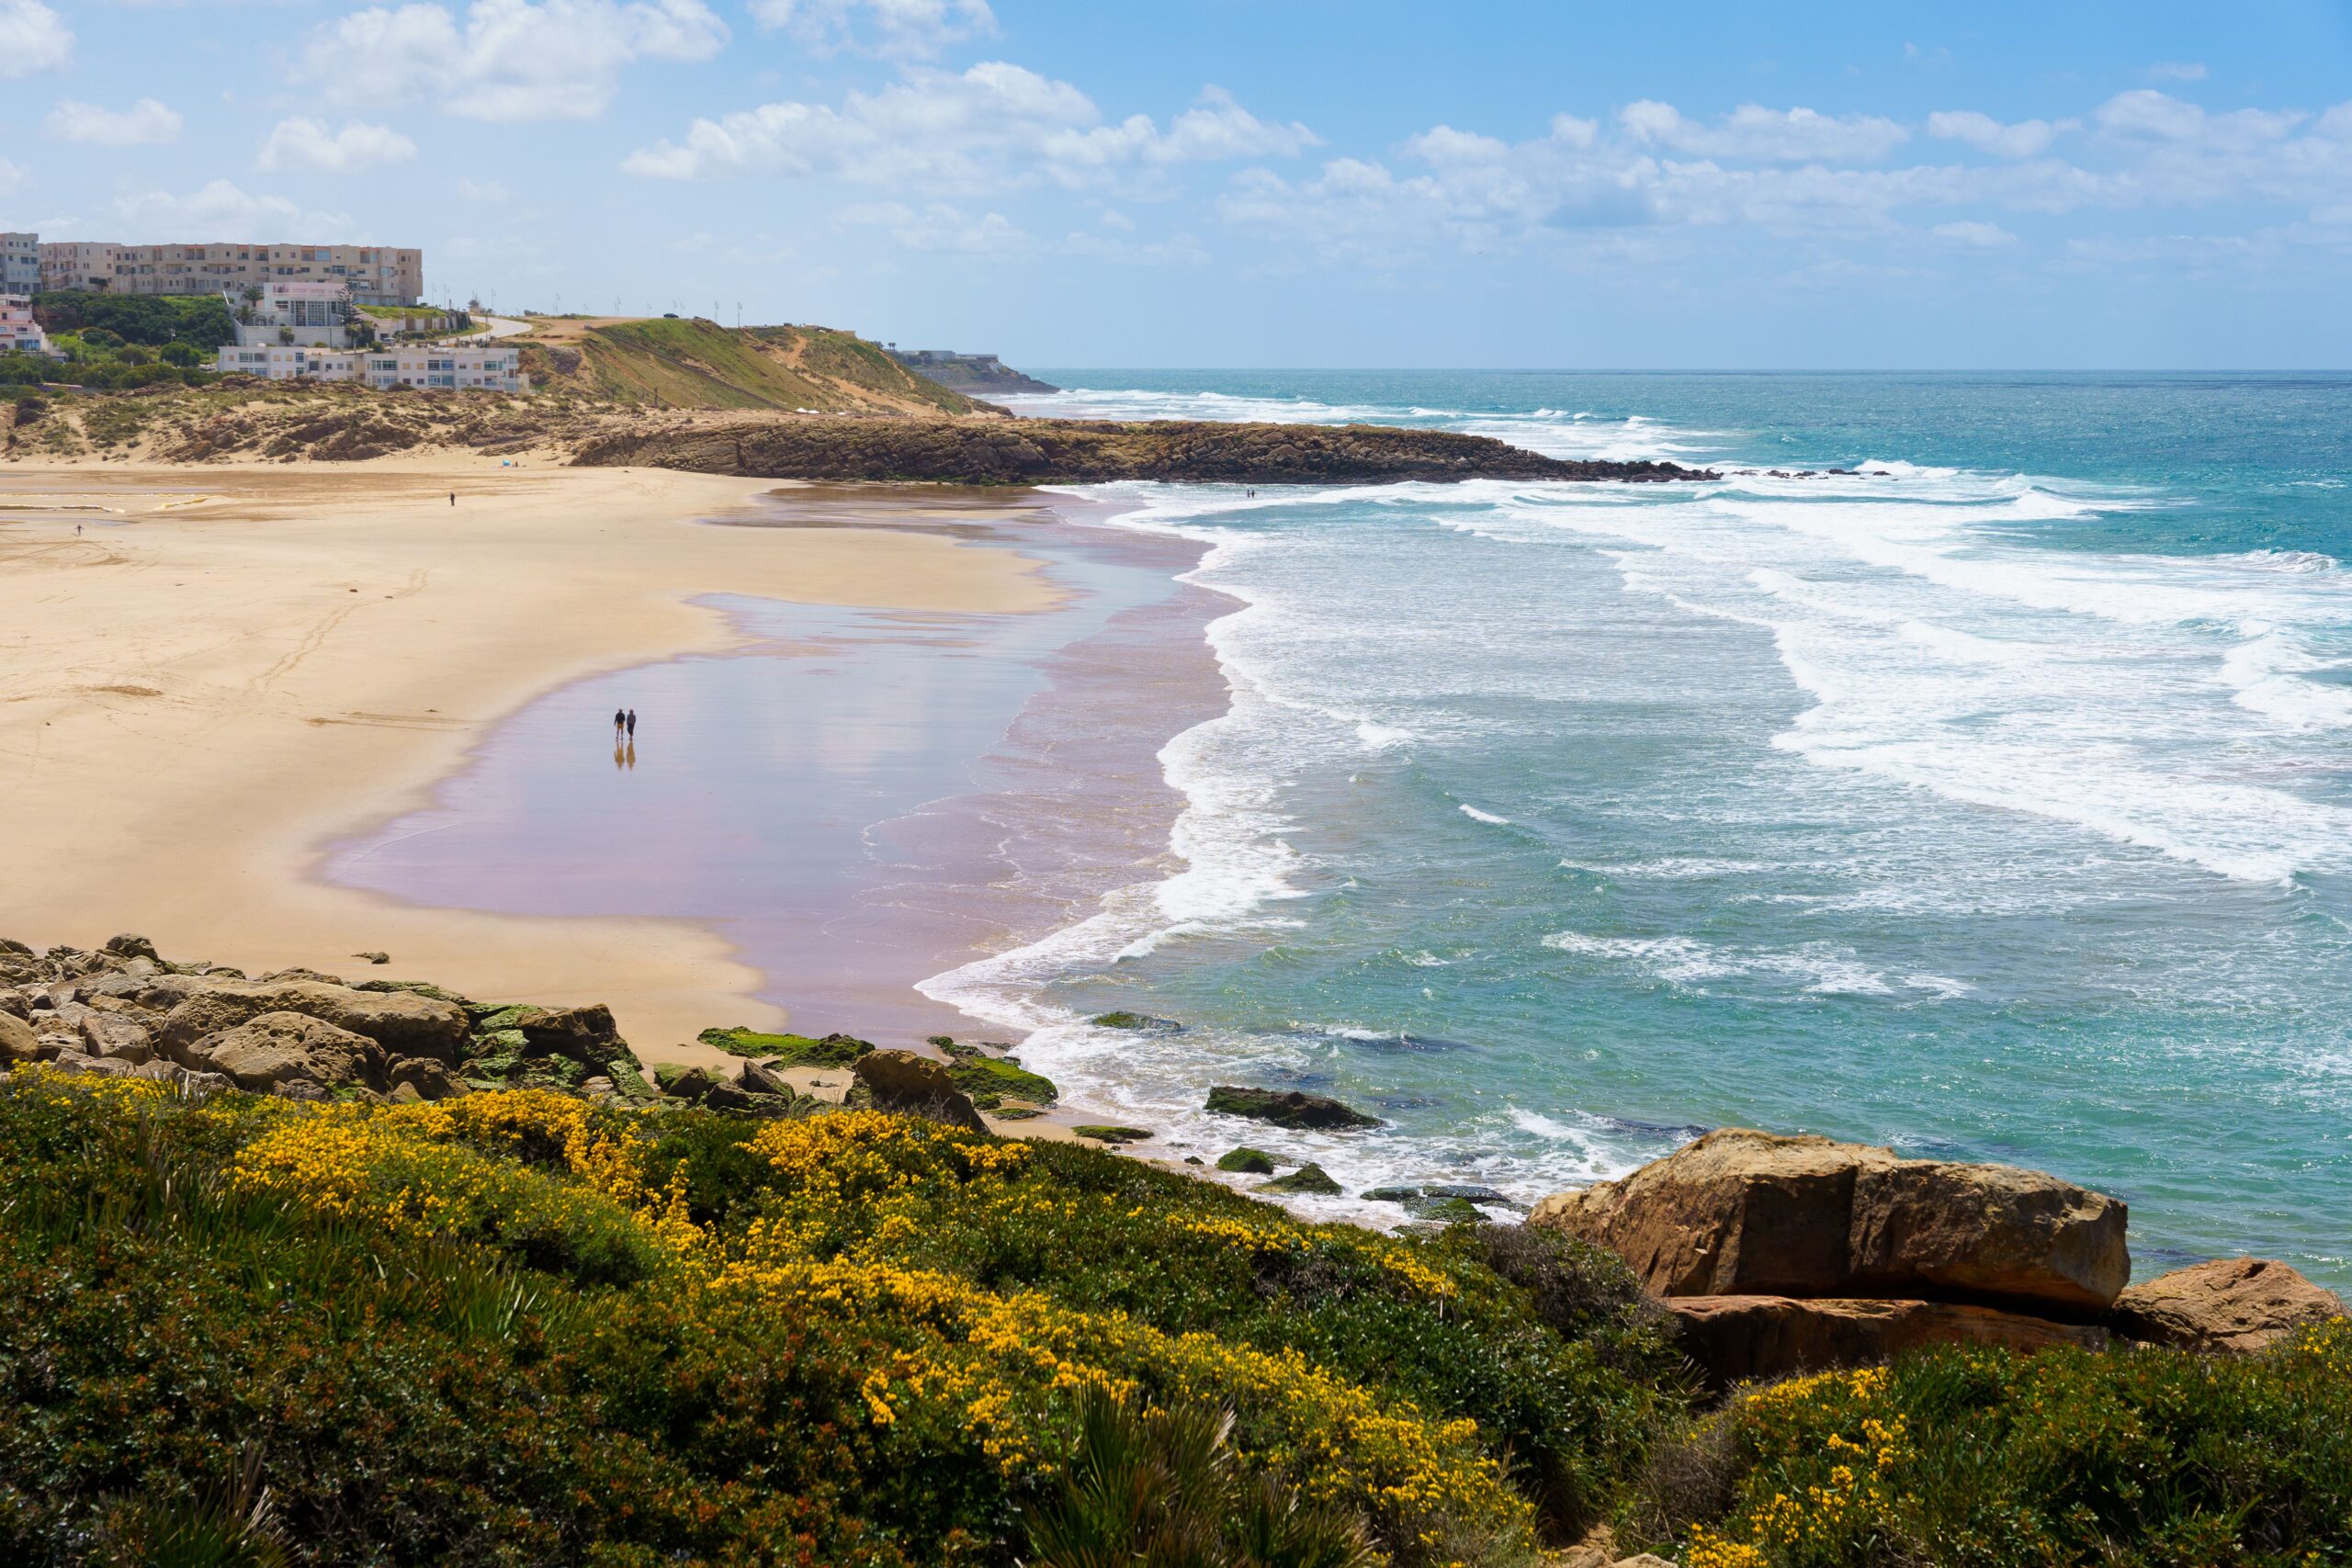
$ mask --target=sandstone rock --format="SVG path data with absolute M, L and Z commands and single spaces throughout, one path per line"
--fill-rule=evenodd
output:
M 2133 1339 L 2189 1349 L 2252 1352 L 2265 1348 L 2297 1328 L 2346 1314 L 2343 1298 L 2311 1282 L 2292 1268 L 2273 1260 L 2244 1258 L 2214 1260 L 2178 1269 L 2128 1287 L 2117 1299 L 2108 1322 L 2118 1333 Z
M 1874 1364 L 1902 1351 L 1939 1344 L 1979 1344 L 2028 1352 L 2063 1345 L 2103 1349 L 2109 1336 L 2098 1326 L 2064 1324 L 1977 1305 L 1872 1299 L 1798 1299 L 1771 1295 L 1736 1294 L 1670 1298 L 1665 1302 L 1685 1352 L 1716 1390 L 1742 1381 L 1776 1378 L 1796 1372 Z
M 226 1074 L 240 1089 L 257 1093 L 276 1092 L 300 1082 L 320 1088 L 320 1097 L 288 1089 L 288 1098 L 321 1098 L 329 1086 L 356 1085 L 373 1088 L 384 1082 L 383 1049 L 373 1040 L 307 1014 L 287 1011 L 263 1013 L 229 1029 L 204 1037 L 189 1046 L 190 1065 Z
M 38 1039 L 30 1024 L 11 1012 L 0 1011 L 0 1058 L 11 1062 L 28 1062 L 40 1058 Z
M 268 1013 L 297 1012 L 370 1039 L 392 1055 L 426 1057 L 453 1064 L 468 1035 L 464 1010 L 449 1003 L 401 991 L 371 992 L 312 981 L 252 982 L 235 980 L 212 983 L 171 1009 L 158 1032 L 159 1043 L 175 1056 L 196 1042 Z
M 155 1054 L 148 1029 L 120 1014 L 92 1010 L 85 1012 L 79 1021 L 80 1032 L 91 1055 L 125 1060 L 134 1066 L 150 1060 Z
M 639 1068 L 638 1059 L 619 1035 L 609 1010 L 604 1003 L 557 1010 L 536 1009 L 519 1010 L 516 1021 L 506 1026 L 520 1032 L 526 1042 L 528 1055 L 563 1055 L 589 1068 L 608 1068 L 620 1066 L 634 1073 Z
M 861 1055 L 852 1066 L 853 1077 L 867 1089 L 876 1109 L 922 1115 L 979 1133 L 987 1129 L 972 1100 L 952 1081 L 945 1064 L 902 1050 L 880 1049 Z
M 662 1093 L 673 1098 L 698 1102 L 707 1097 L 718 1081 L 706 1069 L 662 1062 L 654 1066 L 655 1079 Z
M 1617 1251 L 1658 1295 L 1957 1296 L 2039 1303 L 2082 1314 L 2105 1308 L 2129 1278 L 2124 1204 L 2043 1174 L 2003 1166 L 1901 1159 L 1885 1148 L 1736 1129 L 1714 1132 L 1622 1179 L 1544 1199 L 1529 1219 Z
M 738 1085 L 748 1092 L 780 1096 L 788 1101 L 795 1097 L 795 1091 L 781 1074 L 752 1059 L 745 1059 L 739 1072 Z
M 1205 1107 L 1206 1111 L 1251 1118 L 1295 1129 L 1349 1129 L 1381 1125 L 1379 1119 L 1357 1111 L 1334 1099 L 1296 1090 L 1284 1091 L 1238 1086 L 1216 1086 L 1211 1089 Z
M 400 1090 L 406 1089 L 415 1098 L 426 1100 L 438 1100 L 468 1092 L 464 1085 L 441 1063 L 426 1057 L 405 1057 L 390 1063 L 386 1078 L 396 1098 Z
M 113 1058 L 99 1057 L 78 1052 L 62 1052 L 51 1060 L 47 1066 L 57 1071 L 103 1077 L 135 1077 L 138 1064 Z
M 390 1103 L 401 1105 L 424 1104 L 424 1098 L 413 1083 L 402 1082 L 395 1085 L 388 1097 Z
M 134 934 L 126 933 L 116 935 L 104 944 L 104 952 L 123 959 L 142 958 L 151 962 L 161 963 L 160 955 L 147 938 Z

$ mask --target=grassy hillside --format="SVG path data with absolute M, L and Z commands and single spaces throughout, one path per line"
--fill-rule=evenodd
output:
M 966 413 L 979 405 L 904 369 L 876 346 L 846 333 L 811 327 L 780 326 L 729 329 L 702 319 L 663 319 L 602 323 L 545 322 L 536 337 L 524 340 L 525 367 L 544 389 L 638 406 L 729 410 L 811 410 L 827 412 Z

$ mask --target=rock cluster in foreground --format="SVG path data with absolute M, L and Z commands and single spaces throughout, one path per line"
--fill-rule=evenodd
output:
M 582 466 L 642 467 L 810 480 L 905 480 L 992 484 L 1035 484 L 1134 480 L 1254 484 L 1378 483 L 1475 479 L 1657 481 L 1716 479 L 1717 474 L 1657 462 L 1571 461 L 1547 457 L 1491 438 L 1450 432 L 1387 427 L 1190 422 L 1125 423 L 1032 419 L 976 419 L 696 418 L 593 436 L 577 446 L 575 461 Z
M 2045 1174 L 2005 1166 L 1904 1159 L 1886 1148 L 1729 1128 L 1711 1134 L 1622 1179 L 1554 1196 L 1536 1206 L 1529 1221 L 1618 1252 L 1674 1314 L 1684 1348 L 1716 1386 L 1804 1370 L 1865 1364 L 1930 1343 L 1977 1343 L 2026 1351 L 2069 1344 L 2096 1349 L 2114 1337 L 2198 1349 L 2256 1350 L 2298 1326 L 2343 1314 L 2343 1303 L 2283 1264 L 2249 1259 L 2208 1263 L 2130 1288 L 2125 1204 Z

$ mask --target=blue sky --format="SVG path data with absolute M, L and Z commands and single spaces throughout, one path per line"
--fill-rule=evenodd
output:
M 0 224 L 57 238 L 356 240 L 424 246 L 430 290 L 517 308 L 682 312 L 840 325 L 904 344 L 987 349 L 1034 366 L 2346 367 L 2352 352 L 2352 4 L 1669 6 L 1326 0 L 397 0 L 385 4 L 0 0 Z

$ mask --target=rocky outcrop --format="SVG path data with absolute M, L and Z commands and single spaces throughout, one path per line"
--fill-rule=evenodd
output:
M 256 1093 L 276 1093 L 300 1081 L 324 1092 L 351 1085 L 381 1092 L 386 1087 L 384 1048 L 371 1039 L 312 1016 L 288 1011 L 270 1011 L 186 1045 L 179 1057 L 183 1066 L 220 1073 L 241 1089 Z
M 1327 1173 L 1319 1164 L 1310 1162 L 1298 1169 L 1259 1185 L 1258 1191 L 1292 1194 L 1336 1195 L 1344 1191 L 1340 1183 Z
M 1334 426 L 1202 422 L 1125 423 L 1039 419 L 785 419 L 753 416 L 681 419 L 592 437 L 576 447 L 575 462 L 585 466 L 654 467 L 772 478 L 835 480 L 925 480 L 983 484 L 1025 484 L 1152 480 L 1207 483 L 1313 484 L 1480 479 L 1655 481 L 1714 479 L 1716 474 L 1653 462 L 1571 461 L 1546 457 L 1490 438 L 1442 431 L 1366 425 Z
M 1681 1346 L 1713 1389 L 1723 1390 L 1743 1381 L 1873 1363 L 1905 1350 L 1943 1344 L 1976 1344 L 2032 1352 L 2060 1345 L 2103 1348 L 2109 1335 L 2098 1326 L 2068 1324 L 1970 1304 L 1885 1299 L 1797 1299 L 1770 1295 L 1713 1295 L 1667 1299 Z
M 1547 1198 L 1529 1219 L 1616 1251 L 1660 1295 L 1868 1296 L 1970 1299 L 2086 1314 L 2105 1309 L 2130 1279 L 2123 1203 L 2038 1172 L 2003 1166 L 1901 1159 L 1886 1148 L 1730 1128 L 1711 1134 L 1620 1180 Z
M 1215 1086 L 1211 1089 L 1204 1107 L 1209 1111 L 1250 1118 L 1294 1129 L 1350 1129 L 1382 1125 L 1380 1119 L 1359 1112 L 1335 1099 L 1297 1090 L 1282 1090 L 1238 1086 Z
M 465 1010 L 448 1002 L 407 992 L 362 990 L 311 979 L 254 981 L 228 980 L 203 986 L 170 1010 L 158 1032 L 160 1043 L 175 1058 L 197 1041 L 268 1013 L 289 1012 L 315 1018 L 374 1041 L 389 1055 L 456 1062 L 469 1034 Z
M 2182 1269 L 2129 1287 L 2119 1295 L 2108 1321 L 2121 1335 L 2141 1341 L 2197 1350 L 2246 1352 L 2260 1350 L 2297 1329 L 2346 1314 L 2344 1299 L 2315 1285 L 2285 1263 L 2250 1258 L 2215 1260 Z
M 956 1086 L 944 1063 L 901 1050 L 880 1048 L 860 1056 L 851 1068 L 857 1084 L 875 1109 L 921 1115 L 980 1133 L 987 1127 L 967 1095 Z

